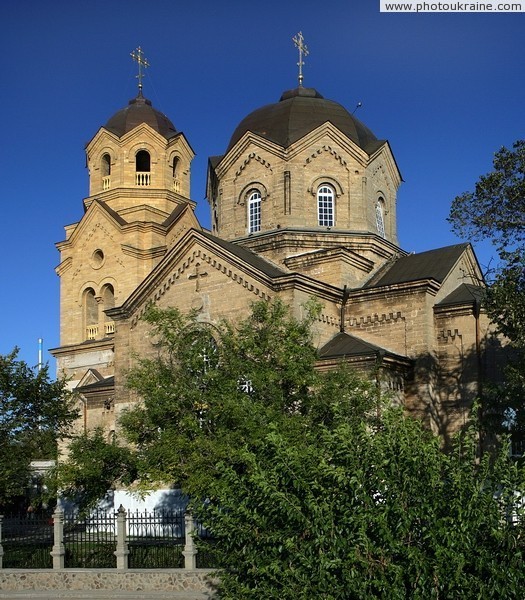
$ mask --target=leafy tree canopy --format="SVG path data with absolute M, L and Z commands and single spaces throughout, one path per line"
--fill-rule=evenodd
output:
M 35 459 L 55 459 L 57 455 L 57 439 L 65 436 L 70 425 L 77 416 L 63 380 L 50 381 L 47 364 L 39 371 L 28 366 L 24 361 L 18 360 L 18 350 L 14 349 L 10 354 L 0 356 L 0 507 L 7 507 L 12 500 L 26 492 L 30 476 L 30 460 Z
M 514 353 L 509 353 L 509 363 L 506 368 L 504 382 L 500 385 L 487 387 L 485 393 L 486 408 L 483 426 L 493 431 L 510 430 L 516 440 L 525 438 L 525 412 L 523 408 L 523 398 L 525 394 L 525 140 L 517 140 L 511 150 L 503 147 L 495 154 L 492 171 L 480 177 L 473 192 L 467 192 L 455 198 L 452 204 L 449 219 L 455 232 L 475 241 L 490 240 L 496 248 L 499 258 L 497 267 L 488 272 L 489 284 L 486 292 L 485 307 L 498 332 L 508 340 Z
M 146 316 L 158 345 L 155 356 L 140 359 L 128 382 L 141 400 L 121 418 L 120 427 L 124 444 L 108 444 L 99 432 L 72 443 L 73 460 L 64 467 L 69 489 L 87 489 L 99 479 L 107 486 L 136 476 L 135 485 L 146 489 L 160 482 L 181 487 L 191 498 L 192 511 L 216 537 L 216 556 L 221 566 L 220 593 L 223 598 L 335 599 L 519 597 L 525 584 L 523 527 L 518 518 L 524 481 L 522 466 L 509 460 L 506 450 L 478 459 L 476 426 L 460 435 L 451 454 L 442 453 L 438 439 L 381 397 L 376 384 L 346 369 L 321 373 L 314 368 L 316 356 L 311 327 L 316 317 L 316 306 L 308 307 L 302 320 L 293 318 L 282 304 L 260 302 L 247 319 L 236 324 L 220 323 L 212 328 L 171 309 L 166 311 L 152 307 Z
M 458 235 L 477 241 L 487 239 L 493 242 L 502 258 L 506 258 L 509 253 L 517 252 L 523 256 L 525 240 L 525 140 L 518 140 L 511 151 L 503 146 L 495 155 L 493 163 L 494 169 L 490 173 L 481 176 L 475 186 L 474 192 L 466 192 L 455 198 L 452 204 L 449 219 L 453 229 Z

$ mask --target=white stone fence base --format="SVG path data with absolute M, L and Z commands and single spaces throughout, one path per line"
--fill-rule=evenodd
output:
M 181 569 L 142 569 L 123 571 L 112 569 L 67 569 L 59 571 L 47 569 L 36 570 L 26 569 L 6 569 L 0 571 L 0 589 L 4 597 L 11 591 L 23 591 L 27 590 L 50 591 L 80 590 L 84 591 L 97 590 L 127 592 L 135 592 L 139 591 L 145 594 L 149 592 L 173 592 L 175 598 L 178 593 L 184 593 L 184 597 L 207 598 L 214 598 L 214 582 L 213 571 L 208 569 L 199 569 L 194 571 Z

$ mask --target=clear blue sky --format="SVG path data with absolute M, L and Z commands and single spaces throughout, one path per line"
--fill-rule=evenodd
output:
M 136 66 L 128 55 L 140 44 L 151 65 L 144 80 L 144 94 L 186 134 L 197 155 L 192 167 L 192 198 L 198 202 L 198 215 L 204 225 L 209 226 L 208 207 L 204 199 L 207 156 L 222 154 L 237 123 L 253 109 L 278 100 L 282 92 L 297 85 L 297 54 L 291 39 L 301 29 L 310 52 L 304 68 L 305 84 L 352 110 L 361 101 L 357 115 L 380 138 L 389 140 L 404 179 L 397 201 L 400 245 L 408 251 L 421 251 L 458 242 L 446 221 L 452 198 L 472 187 L 478 176 L 490 169 L 494 151 L 524 137 L 525 101 L 525 14 L 380 14 L 379 0 L 283 1 L 250 2 L 246 0 L 151 0 L 147 2 L 135 0 L 4 0 L 0 9 L 3 103 L 0 157 L 2 185 L 0 229 L 2 244 L 0 311 L 0 354 L 18 345 L 29 364 L 37 363 L 37 339 L 43 336 L 45 349 L 59 346 L 59 281 L 54 269 L 60 259 L 54 243 L 64 238 L 63 226 L 78 221 L 82 215 L 82 199 L 89 193 L 84 147 L 108 118 L 136 95 Z M 486 246 L 478 248 L 480 263 L 487 264 L 490 254 Z M 47 351 L 44 358 L 54 363 Z

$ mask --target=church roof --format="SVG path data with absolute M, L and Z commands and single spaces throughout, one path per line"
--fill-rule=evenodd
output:
M 245 263 L 254 267 L 265 274 L 271 277 L 278 277 L 286 274 L 287 273 L 255 253 L 241 246 L 232 243 L 215 236 L 205 231 L 200 231 L 201 234 L 214 243 L 236 256 Z
M 383 274 L 377 279 L 372 279 L 366 287 L 375 287 L 405 283 L 426 279 L 432 279 L 440 283 L 442 282 L 470 244 L 464 243 L 432 250 L 420 253 L 399 257 L 386 272 L 382 271 Z
M 120 137 L 143 123 L 148 125 L 167 139 L 174 137 L 178 133 L 175 127 L 168 117 L 153 107 L 151 101 L 147 99 L 139 92 L 137 97 L 129 101 L 128 105 L 116 113 L 109 119 L 104 127 L 108 130 Z
M 82 386 L 79 386 L 74 390 L 82 393 L 93 392 L 101 389 L 110 388 L 114 387 L 114 376 L 110 376 L 93 383 Z
M 325 359 L 347 357 L 353 357 L 374 355 L 378 356 L 387 354 L 391 356 L 398 356 L 381 347 L 344 332 L 337 334 L 318 351 L 318 355 L 320 359 Z
M 484 286 L 478 286 L 464 283 L 459 286 L 452 292 L 437 304 L 436 306 L 442 307 L 461 304 L 478 304 L 482 302 L 486 289 Z
M 326 122 L 330 122 L 367 153 L 371 154 L 385 143 L 377 138 L 364 124 L 352 115 L 341 105 L 333 101 L 326 99 L 314 89 L 300 87 L 283 93 L 279 102 L 264 106 L 252 112 L 241 121 L 235 130 L 228 145 L 227 152 L 238 142 L 245 133 L 249 131 L 278 144 L 283 147 L 287 147 Z

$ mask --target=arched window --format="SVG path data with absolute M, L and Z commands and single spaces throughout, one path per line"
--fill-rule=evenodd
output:
M 144 150 L 140 150 L 136 155 L 136 172 L 150 172 L 150 154 Z
M 115 307 L 114 289 L 111 284 L 108 284 L 103 287 L 102 291 L 103 309 L 107 310 Z M 113 334 L 115 331 L 115 322 L 106 315 L 105 317 L 104 330 L 104 335 Z
M 102 156 L 101 161 L 102 185 L 104 191 L 110 189 L 111 162 L 110 154 L 106 153 Z
M 379 198 L 377 201 L 375 210 L 376 214 L 376 225 L 378 234 L 383 238 L 387 237 L 385 236 L 384 210 L 384 202 L 383 198 Z
M 172 183 L 173 191 L 180 193 L 180 186 L 181 184 L 179 175 L 180 157 L 174 156 L 172 160 L 171 168 L 172 172 Z
M 174 158 L 173 156 L 173 161 L 171 166 L 172 168 L 172 174 L 173 178 L 179 177 L 178 176 L 178 170 L 180 162 L 180 158 L 176 156 Z
M 95 296 L 95 292 L 92 288 L 88 288 L 84 293 L 84 309 L 85 335 L 85 339 L 92 340 L 97 338 L 98 334 L 98 304 Z
M 102 156 L 101 163 L 101 167 L 102 175 L 103 177 L 111 175 L 111 159 L 110 154 L 106 153 Z
M 252 190 L 249 194 L 247 202 L 248 218 L 248 233 L 253 233 L 261 231 L 261 202 L 262 198 L 259 190 Z
M 143 186 L 150 186 L 150 154 L 144 150 L 140 150 L 136 155 L 136 185 Z
M 334 226 L 334 207 L 335 193 L 333 188 L 327 184 L 323 183 L 319 187 L 317 191 L 318 221 L 319 226 L 330 227 Z

